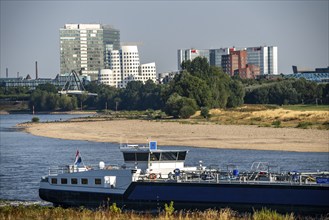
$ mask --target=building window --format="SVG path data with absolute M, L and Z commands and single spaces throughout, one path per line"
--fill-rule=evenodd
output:
M 95 185 L 101 185 L 101 179 L 97 178 L 95 180 Z
M 81 184 L 86 185 L 88 184 L 88 179 L 84 178 L 81 179 Z
M 51 184 L 57 184 L 57 178 L 51 178 Z
M 68 182 L 66 178 L 61 178 L 61 184 L 67 184 L 67 182 Z

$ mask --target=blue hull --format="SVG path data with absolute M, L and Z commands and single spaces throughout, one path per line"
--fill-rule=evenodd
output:
M 133 182 L 123 195 L 102 193 L 82 192 L 58 191 L 51 191 L 44 189 L 39 190 L 40 197 L 55 204 L 65 206 L 76 206 L 97 207 L 103 204 L 116 202 L 118 206 L 124 207 L 128 209 L 154 209 L 163 208 L 164 203 L 174 202 L 175 209 L 200 209 L 229 207 L 233 209 L 246 211 L 266 207 L 282 212 L 309 213 L 329 213 L 329 187 L 317 186 L 295 185 L 245 184 L 225 184 L 183 183 Z

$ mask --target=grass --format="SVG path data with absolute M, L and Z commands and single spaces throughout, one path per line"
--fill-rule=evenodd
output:
M 329 105 L 285 105 L 283 106 L 282 107 L 282 108 L 287 110 L 302 111 L 329 111 Z
M 254 125 L 262 127 L 290 128 L 313 129 L 329 129 L 329 106 L 304 105 L 288 106 L 266 105 L 245 105 L 234 109 L 210 109 L 210 117 L 206 122 L 198 111 L 192 118 L 191 116 L 190 122 L 194 121 L 206 123 L 210 122 L 215 124 L 232 125 Z
M 144 213 L 140 213 L 132 211 L 120 212 L 116 209 L 111 208 L 112 206 L 105 208 L 105 207 L 95 210 L 91 210 L 83 208 L 69 208 L 65 209 L 60 207 L 47 207 L 38 205 L 22 206 L 24 205 L 14 206 L 5 205 L 0 207 L 0 219 L 27 219 L 25 220 L 34 219 L 38 220 L 45 219 L 63 219 L 72 220 L 78 219 L 85 220 L 98 220 L 104 219 L 123 220 L 127 219 L 134 220 L 149 220 L 153 219 L 166 220 L 192 220 L 196 219 L 213 220 L 225 220 L 234 219 L 238 220 L 242 219 L 251 220 L 273 220 L 289 220 L 300 219 L 300 216 L 295 217 L 294 213 L 282 214 L 278 213 L 275 211 L 267 209 L 257 210 L 252 213 L 239 213 L 228 208 L 218 210 L 210 209 L 203 211 L 175 211 L 170 208 L 157 214 Z M 326 216 L 317 216 L 316 219 L 327 219 Z M 308 217 L 306 219 L 314 219 L 316 218 Z

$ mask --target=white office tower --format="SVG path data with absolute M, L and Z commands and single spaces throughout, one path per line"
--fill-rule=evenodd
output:
M 249 47 L 245 50 L 247 50 L 247 63 L 256 65 L 260 67 L 260 73 L 261 75 L 272 74 L 278 74 L 278 48 L 275 46 L 264 46 L 262 47 Z
M 108 69 L 101 69 L 99 73 L 99 82 L 101 83 L 119 88 L 125 88 L 130 81 L 141 81 L 144 83 L 148 80 L 156 81 L 156 68 L 155 63 L 140 64 L 139 55 L 137 46 L 122 46 L 120 50 L 108 50 L 107 53 L 108 60 L 106 61 L 108 64 Z
M 91 80 L 97 80 L 99 68 L 100 69 L 106 68 L 106 58 L 104 55 L 108 49 L 117 50 L 120 48 L 120 31 L 108 25 L 94 24 L 65 24 L 63 28 L 60 29 L 60 74 L 69 73 L 74 70 L 83 74 L 91 77 Z

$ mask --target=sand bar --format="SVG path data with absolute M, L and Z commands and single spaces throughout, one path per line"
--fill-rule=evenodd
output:
M 285 128 L 276 128 L 241 125 L 194 124 L 184 124 L 176 122 L 160 122 L 140 120 L 112 120 L 109 121 L 71 122 L 28 124 L 22 126 L 26 126 L 26 131 L 34 135 L 55 138 L 74 140 L 83 140 L 99 142 L 106 142 L 127 143 L 146 143 L 148 139 L 157 141 L 158 145 L 171 146 L 187 146 L 217 148 L 269 150 L 308 152 L 329 152 L 329 130 Z

